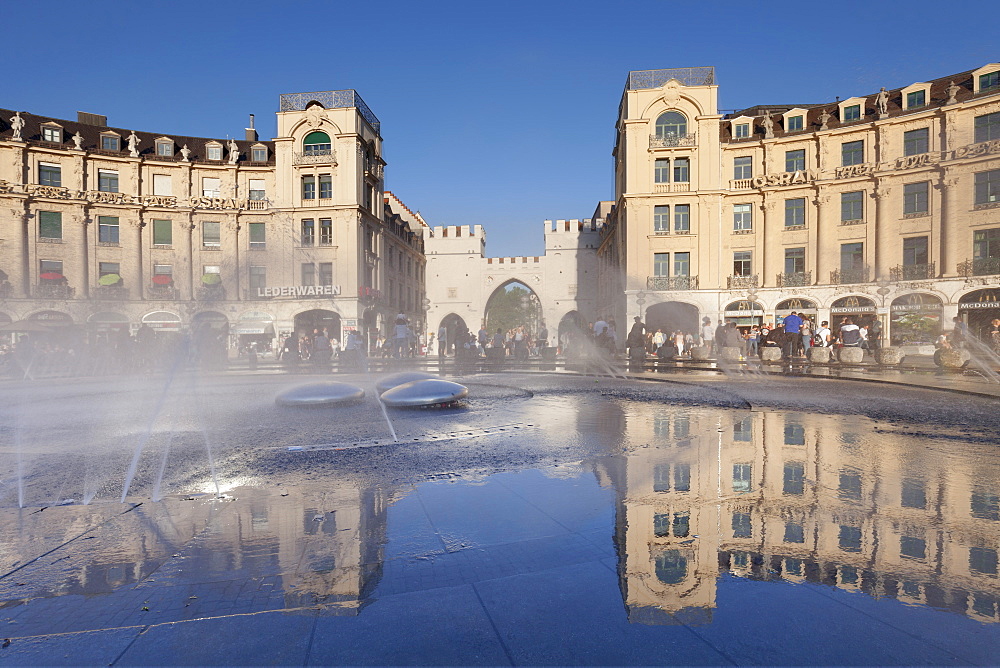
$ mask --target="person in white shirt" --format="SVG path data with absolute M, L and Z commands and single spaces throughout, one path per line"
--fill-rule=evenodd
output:
M 827 321 L 822 321 L 820 329 L 816 332 L 816 336 L 819 343 L 817 345 L 824 347 L 829 347 L 831 344 L 830 340 L 831 334 Z

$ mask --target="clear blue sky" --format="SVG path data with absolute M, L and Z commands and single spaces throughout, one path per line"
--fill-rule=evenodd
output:
M 168 134 L 220 137 L 241 136 L 249 113 L 255 113 L 261 137 L 272 138 L 279 93 L 356 88 L 382 122 L 387 186 L 431 224 L 481 224 L 487 227 L 489 256 L 541 254 L 543 219 L 590 217 L 598 201 L 613 198 L 612 162 L 613 124 L 628 70 L 715 65 L 722 109 L 764 104 L 822 102 L 943 76 L 1000 60 L 996 0 L 881 2 L 611 2 L 531 0 L 500 3 L 413 1 L 356 2 L 309 0 L 227 2 L 223 0 L 103 2 L 5 0 L 0 11 L 0 106 L 61 118 L 74 118 L 77 109 L 107 115 L 112 125 Z

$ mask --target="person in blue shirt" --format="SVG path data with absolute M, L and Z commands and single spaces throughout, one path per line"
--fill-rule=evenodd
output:
M 802 324 L 802 319 L 793 311 L 783 320 L 785 335 L 784 350 L 784 354 L 787 359 L 798 354 L 801 346 L 801 340 L 800 331 Z

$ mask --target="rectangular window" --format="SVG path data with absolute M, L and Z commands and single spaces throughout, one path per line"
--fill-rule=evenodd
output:
M 864 164 L 864 141 L 858 141 L 846 142 L 842 144 L 842 166 L 848 166 Z
M 254 162 L 266 162 L 268 158 L 268 152 L 267 148 L 263 147 L 253 147 L 251 150 L 251 160 Z
M 217 221 L 204 221 L 202 224 L 202 242 L 204 247 L 221 247 L 221 223 Z
M 663 233 L 669 232 L 670 226 L 669 206 L 663 205 L 654 206 L 654 232 Z
M 752 205 L 748 204 L 738 204 L 733 206 L 734 218 L 734 231 L 743 231 L 752 229 Z
M 678 513 L 674 513 L 673 522 L 673 533 L 674 537 L 683 538 L 687 537 L 690 532 L 690 515 L 686 512 L 682 512 Z
M 753 433 L 752 428 L 752 417 L 748 417 L 734 423 L 733 428 L 733 440 L 737 442 L 751 442 Z
M 749 137 L 750 133 L 749 131 L 750 127 L 748 123 L 735 124 L 735 138 L 744 138 Z
M 860 473 L 851 471 L 841 471 L 839 475 L 839 481 L 838 496 L 845 500 L 860 501 L 862 497 L 862 481 Z
M 674 231 L 678 233 L 690 233 L 690 205 L 686 204 L 680 204 L 674 206 Z
M 857 272 L 863 270 L 864 266 L 864 257 L 863 248 L 864 244 L 861 242 L 855 242 L 851 243 L 846 243 L 841 245 L 841 272 Z
M 222 147 L 219 145 L 209 145 L 206 147 L 207 159 L 210 160 L 217 161 L 222 160 Z
M 785 200 L 785 228 L 796 228 L 805 226 L 805 198 L 795 198 Z
M 63 274 L 63 265 L 62 261 L 44 260 L 40 260 L 40 274 L 53 273 L 61 275 Z
M 929 130 L 926 128 L 904 132 L 904 156 L 917 155 L 927 153 L 929 149 Z
M 658 513 L 654 515 L 654 535 L 657 537 L 665 537 L 669 536 L 670 522 L 670 517 L 669 513 Z
M 856 553 L 861 551 L 862 543 L 862 532 L 860 527 L 849 526 L 841 525 L 839 532 L 839 546 L 842 551 Z
M 734 492 L 750 492 L 752 489 L 752 464 L 748 463 L 733 464 L 733 473 L 732 486 Z
M 926 102 L 926 92 L 923 90 L 908 93 L 906 97 L 906 108 L 909 109 L 917 108 L 925 106 Z
M 864 195 L 863 191 L 853 191 L 849 192 L 841 193 L 841 218 L 842 222 L 858 221 L 863 220 L 864 215 L 863 211 L 864 199 Z
M 752 275 L 752 264 L 751 260 L 752 256 L 752 251 L 734 251 L 734 261 L 733 276 L 748 276 Z
M 172 221 L 164 219 L 155 219 L 152 221 L 153 233 L 153 245 L 159 245 L 168 246 L 172 245 Z
M 674 158 L 673 181 L 676 183 L 686 183 L 690 181 L 690 160 L 687 158 Z
M 57 164 L 40 162 L 38 165 L 38 183 L 41 185 L 57 187 L 61 187 L 61 167 Z
M 655 183 L 669 183 L 670 167 L 670 161 L 667 159 L 656 159 L 654 163 L 654 175 Z
M 119 180 L 117 171 L 105 170 L 98 170 L 98 183 L 99 191 L 106 192 L 119 192 Z
M 984 92 L 1000 88 L 1000 70 L 992 72 L 986 73 L 979 76 L 979 92 Z
M 996 575 L 998 572 L 998 554 L 996 550 L 988 548 L 972 547 L 970 550 L 969 560 L 970 570 L 976 572 L 989 575 Z
M 905 184 L 903 193 L 904 199 L 904 215 L 913 214 L 926 214 L 929 210 L 929 181 L 915 183 Z
M 801 171 L 805 170 L 805 151 L 804 149 L 785 151 L 785 171 L 790 172 Z
M 262 289 L 267 287 L 266 272 L 266 266 L 257 266 L 251 265 L 249 269 L 249 288 L 251 296 L 259 296 L 259 294 Z
M 752 165 L 752 156 L 742 156 L 734 158 L 734 179 L 745 179 L 752 178 L 753 174 Z
M 313 246 L 315 243 L 315 223 L 314 219 L 302 219 L 301 224 L 301 246 Z
M 974 231 L 973 246 L 973 256 L 975 260 L 984 260 L 1000 258 L 1000 228 L 992 228 L 990 229 Z
M 101 135 L 101 149 L 108 151 L 116 151 L 120 150 L 120 137 L 109 135 Z
M 805 446 L 805 430 L 803 425 L 796 422 L 787 422 L 784 426 L 784 444 L 788 445 Z
M 907 266 L 918 265 L 925 265 L 929 263 L 928 241 L 928 237 L 923 236 L 903 239 L 903 264 Z
M 221 266 L 217 265 L 203 265 L 203 274 L 216 274 L 221 275 Z
M 659 277 L 665 277 L 669 276 L 669 253 L 654 253 L 654 260 L 653 264 L 654 272 L 654 276 Z
M 667 464 L 656 464 L 654 467 L 653 486 L 654 492 L 668 492 L 670 489 L 670 466 Z
M 250 249 L 259 250 L 266 248 L 266 232 L 265 223 L 248 223 L 249 233 L 249 239 Z
M 925 484 L 922 480 L 908 479 L 903 479 L 901 487 L 901 507 L 916 508 L 922 509 L 926 507 L 926 489 Z
M 153 267 L 153 276 L 166 276 L 171 277 L 172 282 L 172 265 L 154 264 Z M 155 283 L 158 285 L 160 283 Z
M 216 198 L 220 197 L 221 185 L 221 179 L 213 177 L 202 177 L 202 195 L 206 197 L 211 197 Z
M 333 262 L 324 262 L 318 264 L 319 276 L 319 285 L 327 286 L 333 284 Z
M 329 246 L 333 244 L 333 230 L 332 219 L 328 218 L 319 219 L 320 229 L 320 235 L 319 244 L 323 246 Z
M 38 211 L 38 238 L 62 240 L 62 227 L 61 212 Z
M 308 286 L 315 285 L 315 265 L 312 263 L 301 263 L 301 285 Z
M 844 121 L 857 120 L 861 118 L 861 105 L 850 105 L 845 107 L 844 108 Z
M 900 536 L 900 557 L 923 560 L 926 556 L 926 542 L 924 539 L 908 536 Z
M 99 278 L 111 274 L 120 275 L 120 263 L 104 262 L 99 262 Z
M 796 495 L 801 496 L 804 492 L 804 464 L 800 462 L 789 462 L 784 465 L 783 486 L 783 494 L 788 495 Z
M 261 201 L 266 199 L 265 180 L 263 179 L 248 179 L 248 195 L 250 200 Z
M 62 143 L 62 132 L 61 128 L 51 127 L 42 127 L 42 140 L 46 142 L 57 143 Z
M 970 509 L 973 517 L 979 519 L 985 519 L 995 521 L 1000 520 L 1000 496 L 991 490 L 981 485 L 975 485 L 972 491 L 970 499 Z
M 302 179 L 302 198 L 305 200 L 311 200 L 316 198 L 316 182 L 314 176 L 304 176 Z
M 785 274 L 801 274 L 805 272 L 805 247 L 798 248 L 785 248 L 785 263 L 784 261 Z
M 733 538 L 752 538 L 752 526 L 750 512 L 734 512 L 732 516 L 732 522 Z
M 689 464 L 675 464 L 674 469 L 674 489 L 678 492 L 685 492 L 690 491 L 690 487 L 691 473 Z
M 152 177 L 152 188 L 154 196 L 172 196 L 172 178 L 170 175 L 154 174 Z
M 333 189 L 332 176 L 329 174 L 319 174 L 319 197 L 322 199 L 329 199 L 333 197 Z
M 788 543 L 795 543 L 800 544 L 805 542 L 804 532 L 804 528 L 802 524 L 794 522 L 786 522 L 785 527 L 783 542 Z
M 156 142 L 156 155 L 168 157 L 173 156 L 174 152 L 174 145 L 169 142 L 162 141 L 160 142 Z
M 803 122 L 804 124 L 803 116 L 799 115 L 790 117 L 787 122 L 787 127 L 786 131 L 790 132 L 793 131 L 801 131 L 804 127 Z
M 976 205 L 985 204 L 990 204 L 1000 202 L 1000 169 L 975 173 L 974 194 L 974 202 Z
M 690 252 L 678 252 L 674 254 L 674 261 L 673 268 L 675 277 L 686 277 L 690 275 Z
M 974 124 L 974 140 L 976 143 L 1000 139 L 1000 111 L 975 117 Z
M 119 218 L 110 216 L 98 216 L 99 242 L 104 243 L 119 244 Z

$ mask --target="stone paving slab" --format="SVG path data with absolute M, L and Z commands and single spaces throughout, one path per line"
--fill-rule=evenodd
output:
M 14 639 L 9 646 L 0 649 L 0 666 L 26 666 L 31 665 L 54 666 L 111 666 L 140 633 L 143 627 L 133 627 L 74 633 L 46 635 Z

